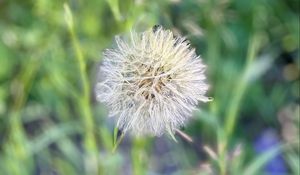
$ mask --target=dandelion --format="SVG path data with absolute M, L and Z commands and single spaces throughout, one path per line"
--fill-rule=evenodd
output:
M 99 73 L 100 80 L 96 85 L 96 96 L 97 100 L 104 103 L 109 108 L 109 116 L 116 117 L 117 121 L 117 127 L 124 132 L 129 131 L 135 135 L 148 135 L 159 136 L 165 132 L 169 132 L 173 133 L 176 129 L 184 125 L 187 119 L 191 118 L 193 112 L 197 107 L 199 101 L 208 102 L 211 98 L 204 96 L 208 89 L 208 85 L 204 81 L 206 77 L 204 73 L 205 67 L 200 58 L 190 46 L 187 40 L 183 37 L 176 37 L 170 30 L 166 30 L 161 27 L 157 27 L 141 33 L 132 32 L 129 41 L 122 39 L 117 35 L 116 40 L 117 48 L 109 49 L 104 52 L 104 58 Z

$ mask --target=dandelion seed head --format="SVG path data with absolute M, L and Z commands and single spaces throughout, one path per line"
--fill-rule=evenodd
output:
M 187 40 L 183 37 L 174 36 L 170 30 L 165 30 L 161 27 L 156 27 L 141 33 L 131 32 L 131 36 L 128 42 L 117 35 L 116 40 L 116 48 L 106 50 L 103 54 L 104 56 L 99 73 L 100 80 L 96 85 L 95 91 L 97 100 L 105 104 L 109 110 L 109 116 L 117 118 L 117 125 L 123 132 L 130 131 L 135 135 L 151 135 L 158 136 L 168 131 L 174 132 L 175 129 L 184 125 L 187 119 L 191 118 L 193 112 L 197 107 L 199 101 L 207 102 L 211 99 L 205 96 L 208 89 L 204 73 L 205 67 L 200 58 L 190 46 Z

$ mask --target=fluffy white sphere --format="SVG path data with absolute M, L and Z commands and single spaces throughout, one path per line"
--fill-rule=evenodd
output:
M 174 36 L 172 32 L 159 27 L 154 30 L 150 29 L 141 33 L 136 33 L 132 32 L 130 41 L 124 41 L 120 37 L 116 37 L 117 48 L 105 50 L 103 61 L 99 73 L 100 81 L 96 85 L 96 94 L 97 100 L 104 103 L 110 111 L 109 116 L 117 117 L 117 127 L 124 132 L 129 130 L 135 135 L 160 135 L 167 131 L 173 132 L 176 128 L 183 126 L 187 119 L 191 117 L 193 112 L 196 108 L 199 101 L 207 102 L 211 99 L 205 96 L 209 86 L 205 82 L 205 77 L 204 72 L 205 68 L 199 56 L 196 55 L 195 50 L 191 48 L 185 38 Z

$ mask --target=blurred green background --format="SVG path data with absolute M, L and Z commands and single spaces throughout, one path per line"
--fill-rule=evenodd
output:
M 0 175 L 105 175 L 132 174 L 167 175 L 171 174 L 182 175 L 188 174 L 255 175 L 267 174 L 276 175 L 299 175 L 299 101 L 299 77 L 300 73 L 299 58 L 299 0 L 254 0 L 250 1 L 238 0 L 172 0 L 168 1 L 136 0 L 72 0 L 68 1 L 52 0 L 0 0 Z M 137 31 L 147 30 L 155 24 L 159 24 L 179 35 L 186 36 L 207 65 L 208 82 L 211 86 L 208 95 L 214 98 L 212 102 L 200 105 L 200 112 L 195 112 L 194 118 L 182 131 L 192 137 L 194 141 L 192 144 L 179 135 L 175 135 L 178 144 L 167 135 L 160 137 L 131 138 L 127 135 L 119 146 L 116 152 L 112 154 L 114 124 L 107 116 L 107 111 L 104 106 L 95 101 L 94 88 L 103 49 L 113 47 L 114 35 L 127 33 L 133 29 Z

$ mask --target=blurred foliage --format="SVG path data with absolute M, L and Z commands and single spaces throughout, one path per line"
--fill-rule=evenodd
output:
M 124 0 L 95 0 L 91 1 L 73 0 L 64 2 L 57 0 L 7 0 L 0 0 L 0 174 L 6 175 L 85 174 L 214 174 L 290 174 L 299 174 L 299 78 L 300 74 L 299 43 L 299 0 L 255 0 L 251 1 L 235 0 L 172 0 L 168 1 Z M 104 106 L 95 102 L 93 91 L 98 67 L 103 49 L 111 47 L 116 34 L 127 34 L 131 30 L 142 31 L 159 24 L 190 40 L 207 65 L 208 82 L 212 85 L 208 96 L 214 97 L 214 101 L 200 106 L 201 111 L 195 113 L 195 118 L 183 131 L 195 140 L 190 144 L 177 135 L 179 142 L 175 143 L 171 138 L 164 136 L 160 138 L 132 138 L 125 136 L 116 153 L 112 153 L 114 124 L 106 117 L 107 112 Z M 257 153 L 252 145 L 263 145 L 272 137 L 262 137 L 266 140 L 256 140 L 267 130 L 272 130 L 274 142 L 262 152 Z M 277 155 L 282 156 L 284 161 L 279 163 L 286 168 L 280 171 L 266 168 Z

